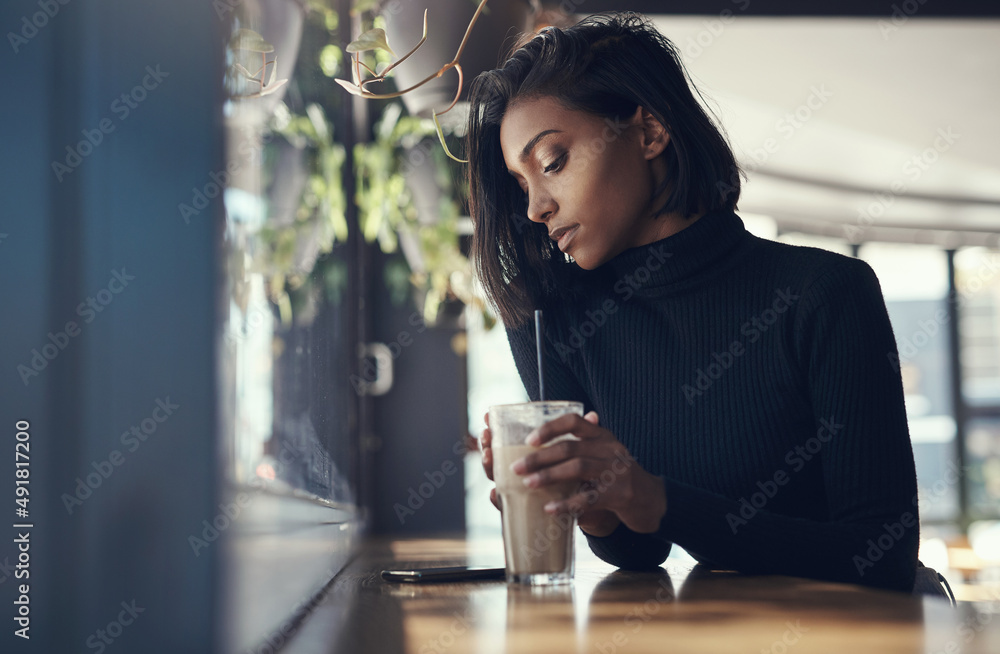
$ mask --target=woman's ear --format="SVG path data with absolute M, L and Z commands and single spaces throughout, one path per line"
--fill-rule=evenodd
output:
M 648 160 L 654 159 L 664 151 L 669 143 L 670 136 L 663 124 L 650 112 L 644 107 L 638 106 L 632 118 L 632 122 L 641 128 L 641 139 L 640 143 L 643 150 L 644 157 Z

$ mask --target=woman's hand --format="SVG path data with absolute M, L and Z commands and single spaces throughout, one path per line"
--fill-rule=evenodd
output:
M 594 411 L 583 417 L 573 414 L 561 416 L 540 427 L 527 444 L 540 446 L 564 434 L 571 433 L 581 440 L 566 440 L 540 449 L 514 463 L 513 472 L 526 476 L 528 487 L 537 487 L 558 482 L 575 481 L 581 484 L 579 491 L 568 499 L 548 504 L 545 509 L 552 513 L 570 512 L 576 515 L 581 529 L 595 536 L 607 536 L 622 522 L 636 533 L 649 533 L 656 530 L 666 510 L 665 491 L 662 480 L 642 469 L 612 433 L 598 426 L 598 416 Z M 491 438 L 488 428 L 483 435 L 483 465 L 489 478 L 493 480 Z M 491 501 L 499 508 L 495 488 L 491 492 Z
M 577 515 L 577 523 L 583 531 L 596 536 L 605 536 L 613 532 L 620 522 L 618 518 L 613 512 L 603 509 L 591 509 Z M 484 418 L 487 425 L 480 440 L 482 452 L 482 462 L 486 475 L 490 480 L 494 480 L 493 467 L 493 458 L 491 445 L 492 437 L 489 427 L 489 414 L 485 413 Z M 499 511 L 501 507 L 495 486 L 490 492 L 490 500 Z M 597 425 L 597 413 L 592 412 L 584 418 Z

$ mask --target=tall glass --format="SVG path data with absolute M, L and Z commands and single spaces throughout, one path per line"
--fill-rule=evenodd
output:
M 538 449 L 525 444 L 525 439 L 536 427 L 565 414 L 583 415 L 583 403 L 568 401 L 545 401 L 492 406 L 489 410 L 489 423 L 492 436 L 493 470 L 501 507 L 507 582 L 531 585 L 566 583 L 572 580 L 575 517 L 566 513 L 555 515 L 546 513 L 543 508 L 547 502 L 569 498 L 580 485 L 575 482 L 563 482 L 530 489 L 523 484 L 524 477 L 509 470 L 512 463 Z M 544 446 L 562 440 L 576 438 L 571 435 L 564 435 Z

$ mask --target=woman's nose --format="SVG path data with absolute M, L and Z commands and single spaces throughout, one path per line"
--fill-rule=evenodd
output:
M 547 221 L 556 210 L 557 206 L 553 198 L 548 194 L 537 194 L 533 197 L 529 197 L 527 212 L 528 218 L 533 221 L 543 223 Z

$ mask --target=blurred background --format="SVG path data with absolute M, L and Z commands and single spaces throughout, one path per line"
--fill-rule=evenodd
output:
M 464 533 L 500 537 L 476 447 L 488 405 L 526 399 L 502 328 L 480 298 L 467 258 L 471 230 L 462 167 L 443 149 L 430 111 L 446 109 L 459 87 L 454 71 L 401 99 L 358 99 L 334 81 L 352 79 L 353 59 L 344 46 L 372 27 L 382 27 L 397 58 L 420 40 L 423 9 L 428 8 L 428 42 L 373 91 L 410 86 L 452 59 L 477 5 L 470 0 L 176 0 L 172 2 L 15 0 L 0 7 L 3 133 L 0 172 L 5 198 L 0 234 L 4 347 L 0 348 L 0 404 L 11 457 L 2 465 L 5 492 L 15 493 L 15 440 L 30 441 L 30 495 L 17 496 L 31 523 L 32 640 L 9 652 L 81 649 L 132 600 L 146 611 L 119 635 L 121 651 L 256 651 L 299 622 L 368 536 Z M 896 336 L 920 491 L 921 560 L 946 574 L 959 599 L 975 599 L 1000 580 L 1000 157 L 1000 22 L 995 4 L 735 1 L 491 0 L 462 56 L 465 83 L 495 65 L 520 31 L 572 24 L 587 14 L 614 9 L 641 10 L 676 45 L 707 107 L 723 126 L 748 177 L 738 209 L 749 231 L 766 238 L 827 249 L 866 260 L 878 274 Z M 7 603 L 20 596 L 13 526 L 0 547 L 0 592 Z M 466 106 L 463 100 L 440 118 L 443 141 L 460 157 Z M 378 47 L 359 56 L 376 73 L 396 58 Z

